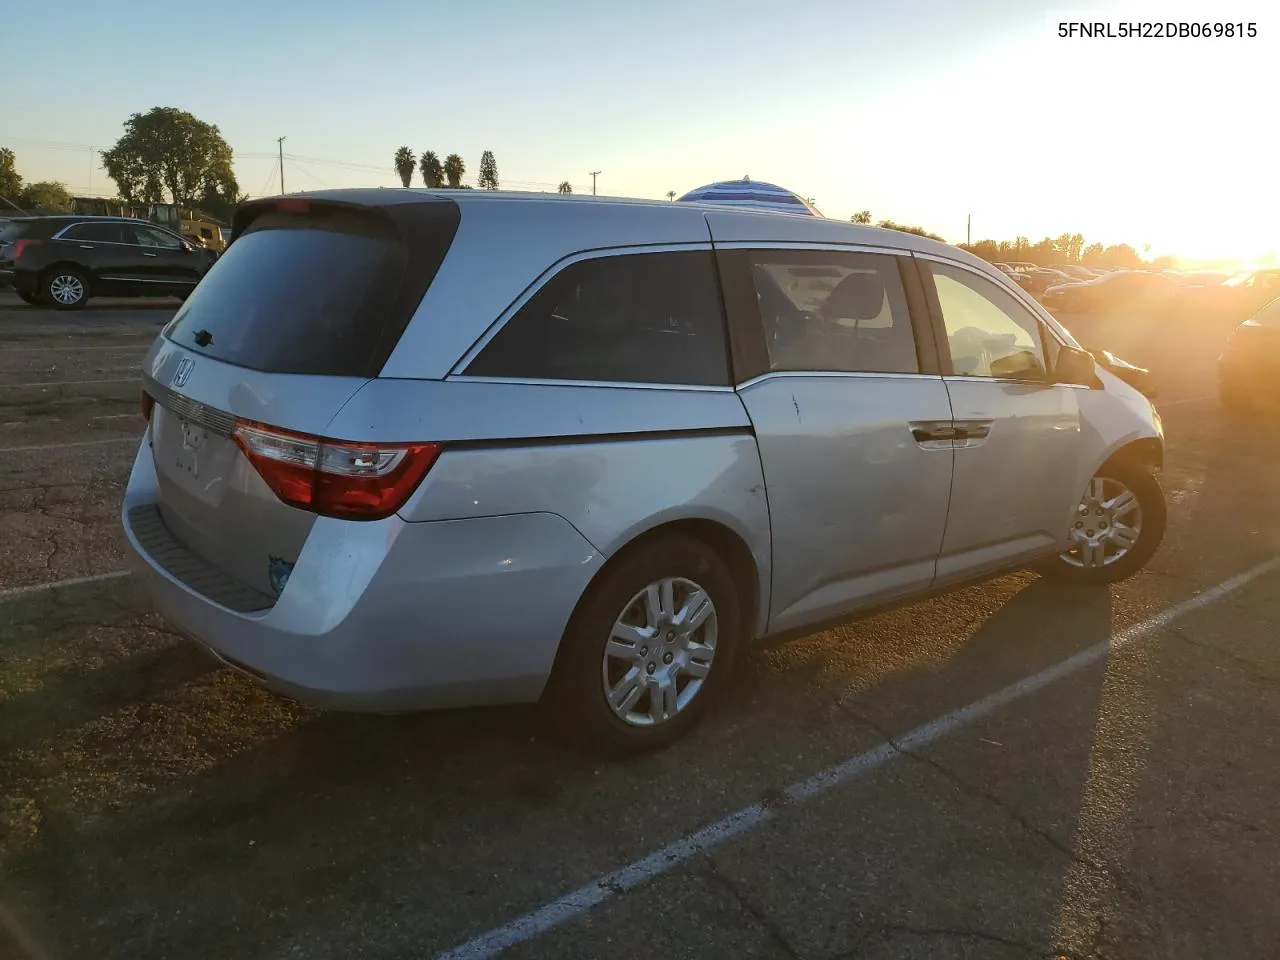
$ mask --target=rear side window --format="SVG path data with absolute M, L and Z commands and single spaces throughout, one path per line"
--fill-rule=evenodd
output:
M 509 320 L 464 371 L 466 375 L 530 379 L 728 386 L 730 381 L 725 327 L 713 254 L 709 250 L 608 256 L 573 263 L 554 276 Z
M 179 344 L 227 363 L 272 373 L 375 377 L 397 342 L 452 241 L 457 225 L 455 205 L 435 205 L 454 216 L 422 217 L 412 223 L 359 208 L 310 206 L 302 213 L 265 212 L 252 221 L 219 258 L 172 321 L 166 335 Z

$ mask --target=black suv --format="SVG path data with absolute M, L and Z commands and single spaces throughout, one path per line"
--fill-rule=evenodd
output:
M 47 216 L 13 219 L 0 229 L 0 285 L 10 284 L 26 303 L 64 309 L 80 309 L 91 296 L 175 296 L 185 299 L 217 257 L 211 251 L 161 227 L 137 219 L 106 217 Z

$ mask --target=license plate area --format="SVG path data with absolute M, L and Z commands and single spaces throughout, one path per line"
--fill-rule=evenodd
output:
M 179 443 L 174 445 L 174 468 L 194 479 L 200 479 L 201 463 L 201 455 L 208 452 L 209 442 L 209 431 L 199 424 L 177 417 Z

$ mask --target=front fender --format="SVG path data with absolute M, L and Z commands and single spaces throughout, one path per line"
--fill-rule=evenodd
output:
M 1137 456 L 1157 469 L 1164 467 L 1164 434 L 1162 422 L 1150 400 L 1141 391 L 1101 366 L 1098 373 L 1103 383 L 1103 390 L 1079 390 L 1079 406 L 1082 447 L 1079 468 L 1078 487 L 1081 491 L 1103 465 L 1122 455 Z

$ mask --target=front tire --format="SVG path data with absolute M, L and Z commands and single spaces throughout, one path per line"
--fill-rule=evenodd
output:
M 1137 464 L 1113 464 L 1104 467 L 1091 480 L 1078 506 L 1072 532 L 1073 544 L 1068 550 L 1039 567 L 1040 574 L 1049 579 L 1075 583 L 1100 585 L 1118 582 L 1135 574 L 1149 561 L 1160 545 L 1167 525 L 1167 506 L 1163 491 L 1153 469 Z
M 612 562 L 589 588 L 567 626 L 543 701 L 552 725 L 563 738 L 591 753 L 612 756 L 636 754 L 661 748 L 691 731 L 728 682 L 741 628 L 739 596 L 729 568 L 712 549 L 696 538 L 672 534 L 638 544 Z
M 82 308 L 89 298 L 89 279 L 81 270 L 74 267 L 54 267 L 45 274 L 41 291 L 42 299 L 58 310 L 73 310 Z

